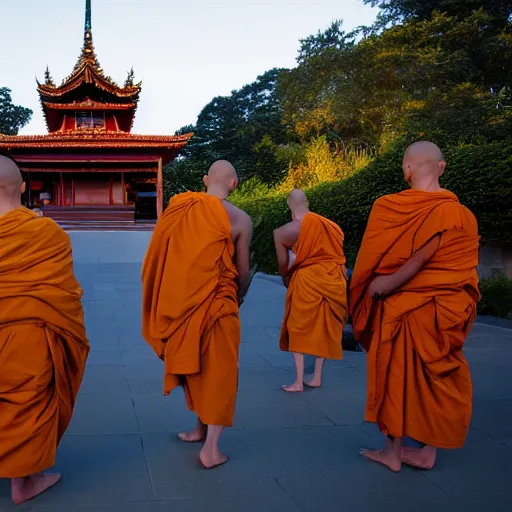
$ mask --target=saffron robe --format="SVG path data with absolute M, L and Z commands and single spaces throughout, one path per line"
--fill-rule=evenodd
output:
M 408 190 L 400 193 L 382 197 L 374 204 L 356 263 L 350 286 L 350 309 L 355 337 L 368 349 L 366 421 L 377 423 L 384 434 L 399 438 L 406 436 L 438 448 L 458 448 L 463 445 L 468 431 L 472 408 L 472 386 L 468 364 L 461 350 L 476 316 L 476 304 L 479 299 L 477 268 L 479 242 L 477 222 L 472 213 L 460 203 L 455 195 L 448 191 L 430 192 Z M 367 290 L 375 277 L 394 273 L 419 250 L 436 237 L 439 241 L 438 250 L 417 275 L 383 300 L 374 301 Z
M 57 447 L 71 419 L 76 398 L 82 379 L 89 350 L 81 302 L 82 291 L 74 276 L 71 246 L 68 235 L 53 221 L 24 208 L 20 208 L 0 217 L 0 478 L 21 478 L 47 469 L 54 465 Z
M 233 260 L 235 253 L 229 216 L 221 200 L 203 193 L 188 192 L 173 197 L 156 227 L 145 258 L 142 271 L 143 295 L 142 325 L 144 337 L 165 364 L 164 393 L 168 394 L 179 385 L 183 386 L 188 406 L 207 425 L 232 426 L 238 385 L 238 358 L 240 335 L 237 294 L 238 288 L 238 273 Z
M 319 215 L 310 212 L 304 218 L 301 225 L 299 237 L 294 247 L 296 258 L 289 270 L 291 276 L 286 297 L 284 318 L 281 326 L 280 345 L 281 350 L 338 360 L 342 359 L 342 342 L 343 328 L 347 315 L 345 260 L 343 249 L 344 236 L 342 230 L 333 222 Z

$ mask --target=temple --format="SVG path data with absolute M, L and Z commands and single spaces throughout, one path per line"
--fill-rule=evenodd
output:
M 36 83 L 48 131 L 46 135 L 24 136 L 0 136 L 0 151 L 9 154 L 19 163 L 28 184 L 23 203 L 30 208 L 42 208 L 44 213 L 67 227 L 79 222 L 122 222 L 135 225 L 137 200 L 142 196 L 153 200 L 153 212 L 149 217 L 160 217 L 163 209 L 163 185 L 162 168 L 176 157 L 192 135 L 170 136 L 135 135 L 131 133 L 141 89 L 141 83 L 135 83 L 132 68 L 122 88 L 105 74 L 98 61 L 93 44 L 91 17 L 91 0 L 86 0 L 86 9 L 83 48 L 72 72 L 59 86 L 55 84 L 47 67 L 44 83 Z

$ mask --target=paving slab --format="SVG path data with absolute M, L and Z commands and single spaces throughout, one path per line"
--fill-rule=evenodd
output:
M 219 511 L 270 512 L 365 510 L 422 512 L 455 510 L 504 512 L 512 510 L 512 463 L 512 333 L 507 323 L 488 320 L 475 325 L 464 349 L 472 371 L 474 390 L 474 412 L 466 446 L 461 450 L 440 452 L 437 465 L 430 473 L 405 468 L 398 476 L 359 456 L 359 449 L 379 447 L 383 440 L 376 426 L 364 424 L 366 355 L 346 351 L 342 361 L 326 361 L 323 387 L 300 394 L 286 394 L 279 388 L 294 379 L 292 355 L 279 351 L 278 343 L 286 290 L 276 278 L 258 275 L 241 310 L 240 374 L 235 426 L 222 436 L 222 449 L 231 457 L 228 464 L 211 472 L 200 469 L 197 456 L 200 446 L 179 442 L 177 433 L 194 425 L 195 417 L 187 408 L 181 388 L 165 398 L 162 393 L 163 364 L 141 337 L 140 298 L 140 270 L 147 234 L 138 234 L 129 242 L 129 235 L 74 233 L 73 238 L 77 276 L 83 287 L 87 329 L 91 340 L 91 353 L 72 421 L 59 449 L 56 469 L 64 473 L 64 480 L 55 488 L 20 508 L 9 504 L 9 481 L 0 481 L 0 512 L 17 510 L 31 512 L 199 512 Z M 313 358 L 306 358 L 306 367 L 312 369 Z

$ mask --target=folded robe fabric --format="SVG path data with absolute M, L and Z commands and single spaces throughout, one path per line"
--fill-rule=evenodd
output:
M 308 213 L 302 222 L 298 241 L 295 245 L 296 258 L 289 270 L 291 277 L 286 297 L 285 312 L 281 329 L 280 342 L 281 350 L 338 360 L 342 359 L 342 340 L 343 328 L 347 315 L 346 279 L 345 270 L 345 257 L 343 251 L 343 233 L 338 225 L 323 217 L 313 213 Z
M 81 305 L 82 291 L 74 276 L 71 246 L 68 235 L 52 220 L 42 217 L 25 208 L 20 208 L 0 217 L 0 478 L 24 477 L 47 469 L 54 465 L 57 447 L 71 419 L 76 397 L 81 383 L 89 350 L 84 324 L 83 310 Z
M 472 213 L 460 203 L 455 195 L 447 191 L 435 193 L 410 190 L 380 198 L 374 204 L 356 263 L 350 286 L 350 310 L 355 337 L 368 349 L 366 421 L 377 423 L 384 434 L 396 437 L 409 437 L 438 448 L 458 448 L 464 444 L 471 416 L 472 388 L 469 368 L 461 350 L 476 316 L 476 304 L 479 299 L 477 270 L 479 241 L 477 222 Z M 436 253 L 414 278 L 383 300 L 374 301 L 367 292 L 374 277 L 393 274 L 419 250 L 435 237 L 440 241 Z
M 145 258 L 142 272 L 143 294 L 143 336 L 165 363 L 164 393 L 168 394 L 179 385 L 183 385 L 188 405 L 205 424 L 232 426 L 238 382 L 238 355 L 240 340 L 240 326 L 238 314 L 237 285 L 238 273 L 233 261 L 235 250 L 231 234 L 230 219 L 222 201 L 206 194 L 188 192 L 173 197 L 156 227 Z

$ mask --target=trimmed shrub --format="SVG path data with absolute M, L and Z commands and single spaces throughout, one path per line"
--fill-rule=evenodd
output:
M 445 154 L 448 165 L 442 184 L 458 195 L 461 202 L 471 209 L 478 219 L 483 244 L 489 243 L 512 244 L 512 139 L 505 142 L 478 146 L 470 145 L 446 149 Z M 349 266 L 353 266 L 373 202 L 380 196 L 400 191 L 406 187 L 401 169 L 401 165 L 405 142 L 393 144 L 387 152 L 376 157 L 368 166 L 348 178 L 337 182 L 321 184 L 306 191 L 312 210 L 338 223 L 345 234 L 345 252 Z M 274 229 L 291 220 L 286 203 L 286 194 L 249 199 L 237 198 L 233 202 L 260 223 L 255 231 L 258 243 L 254 245 L 255 259 L 262 271 L 276 273 L 276 265 L 272 234 Z
M 496 269 L 490 277 L 481 280 L 479 285 L 482 298 L 478 305 L 478 314 L 512 319 L 512 279 L 509 279 L 502 270 Z

